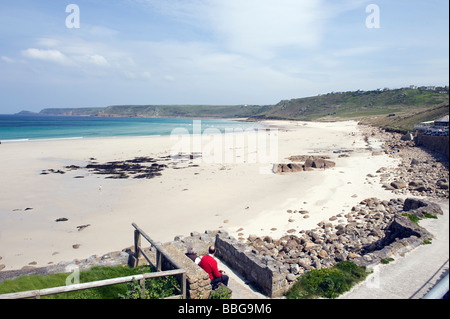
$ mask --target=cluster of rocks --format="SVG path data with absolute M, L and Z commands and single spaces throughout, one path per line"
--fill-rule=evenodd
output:
M 302 230 L 299 235 L 286 235 L 278 239 L 274 239 L 269 236 L 259 237 L 255 235 L 249 236 L 246 244 L 254 254 L 259 256 L 268 263 L 289 269 L 288 281 L 294 282 L 296 277 L 311 269 L 328 268 L 341 261 L 350 260 L 360 265 L 369 265 L 396 254 L 400 247 L 410 246 L 412 249 L 433 236 L 422 228 L 410 221 L 408 217 L 401 215 L 406 212 L 424 217 L 424 212 L 434 216 L 442 213 L 439 205 L 423 201 L 419 201 L 412 199 L 392 199 L 388 201 L 375 198 L 367 198 L 354 207 L 346 214 L 339 214 L 319 223 L 315 229 L 309 230 Z M 399 248 L 396 242 L 400 240 L 407 241 L 406 246 L 403 242 Z
M 107 175 L 106 179 L 107 178 L 116 179 L 123 179 L 127 178 L 131 175 L 136 179 L 140 179 L 144 178 L 149 179 L 153 178 L 157 176 L 161 176 L 161 171 L 168 166 L 164 164 L 158 164 L 155 159 L 148 157 L 139 157 L 131 160 L 108 162 L 104 164 L 91 163 L 86 166 L 86 168 L 94 173 L 94 174 Z
M 306 171 L 310 171 L 316 169 L 323 169 L 335 167 L 335 162 L 329 160 L 329 156 L 321 156 L 299 155 L 289 157 L 289 159 L 293 163 L 274 164 L 273 169 L 273 173 L 277 174 L 286 173 Z M 297 162 L 304 162 L 302 164 Z
M 75 165 L 65 166 L 65 170 L 59 169 L 48 169 L 42 170 L 41 175 L 46 175 L 51 173 L 56 174 L 64 174 L 68 171 L 86 169 L 90 172 L 97 175 L 103 175 L 107 179 L 126 179 L 130 177 L 137 179 L 151 179 L 162 175 L 163 170 L 169 167 L 167 164 L 162 164 L 157 162 L 165 162 L 172 161 L 173 167 L 171 168 L 178 169 L 189 167 L 197 167 L 198 165 L 194 164 L 192 161 L 202 156 L 201 153 L 195 152 L 190 154 L 182 153 L 172 156 L 163 156 L 158 158 L 146 157 L 137 157 L 128 160 L 114 161 L 99 164 L 95 158 L 90 158 L 90 162 L 87 166 L 83 167 Z M 181 166 L 177 164 L 188 163 L 188 166 Z M 84 176 L 80 175 L 79 176 L 75 176 L 75 178 L 84 178 Z
M 449 198 L 449 162 L 444 156 L 436 153 L 432 153 L 416 146 L 414 140 L 405 139 L 403 134 L 389 132 L 388 133 L 381 129 L 372 128 L 366 127 L 365 134 L 383 141 L 382 153 L 401 160 L 397 167 L 393 168 L 382 167 L 376 172 L 380 174 L 380 181 L 385 189 L 391 190 L 394 194 L 410 194 L 416 196 L 424 196 L 434 198 Z

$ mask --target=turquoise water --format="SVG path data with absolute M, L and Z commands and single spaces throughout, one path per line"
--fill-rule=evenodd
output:
M 261 128 L 262 126 L 258 123 L 206 119 L 198 120 L 189 119 L 143 118 L 128 118 L 76 117 L 42 116 L 0 115 L 0 142 L 11 142 L 48 139 L 67 139 L 128 136 L 144 136 L 169 135 L 173 132 L 199 133 L 208 132 L 229 132 Z

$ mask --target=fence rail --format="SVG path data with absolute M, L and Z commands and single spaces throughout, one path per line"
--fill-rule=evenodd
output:
M 139 275 L 133 275 L 124 277 L 108 279 L 104 280 L 91 282 L 58 287 L 36 290 L 21 292 L 5 294 L 0 295 L 0 299 L 15 299 L 34 298 L 38 299 L 42 296 L 52 295 L 57 294 L 70 292 L 87 289 L 95 288 L 123 283 L 130 282 L 134 280 L 141 281 L 146 279 L 159 277 L 166 276 L 170 276 L 182 274 L 186 272 L 182 269 L 178 269 L 176 270 L 165 271 L 154 273 L 147 273 Z
M 139 260 L 139 256 L 141 255 L 151 264 L 150 259 L 141 248 L 141 236 L 147 240 L 152 246 L 156 248 L 156 265 L 154 265 L 157 270 L 157 272 L 134 275 L 124 277 L 108 279 L 99 281 L 71 285 L 37 290 L 4 294 L 0 294 L 0 299 L 18 299 L 33 298 L 38 299 L 42 296 L 71 292 L 81 290 L 101 287 L 129 282 L 136 280 L 140 282 L 142 286 L 145 279 L 161 277 L 181 275 L 181 296 L 184 300 L 186 297 L 186 270 L 179 266 L 167 253 L 161 246 L 156 243 L 134 223 L 131 225 L 135 228 L 134 237 L 135 254 L 136 260 L 135 266 L 138 266 Z M 163 255 L 176 269 L 173 270 L 161 271 L 161 261 Z M 179 296 L 164 298 L 166 299 L 179 298 Z

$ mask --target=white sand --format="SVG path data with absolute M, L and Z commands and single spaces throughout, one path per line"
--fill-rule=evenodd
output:
M 223 147 L 222 159 L 209 163 L 206 154 L 214 137 L 204 138 L 201 150 L 205 157 L 196 163 L 197 167 L 180 164 L 184 169 L 173 169 L 173 162 L 165 162 L 169 167 L 162 171 L 162 176 L 151 179 L 105 179 L 84 169 L 60 174 L 41 175 L 42 170 L 61 169 L 68 165 L 87 166 L 91 157 L 102 163 L 109 161 L 125 160 L 140 156 L 160 157 L 167 156 L 180 145 L 180 140 L 169 137 L 138 137 L 4 143 L 0 145 L 0 265 L 4 264 L 4 270 L 19 269 L 33 262 L 36 267 L 120 250 L 133 244 L 133 229 L 130 223 L 135 222 L 155 240 L 162 242 L 171 241 L 177 235 L 188 236 L 192 231 L 203 232 L 207 230 L 224 229 L 237 238 L 247 238 L 249 234 L 266 235 L 279 238 L 290 229 L 313 229 L 317 223 L 341 212 L 347 212 L 361 200 L 369 197 L 392 198 L 392 193 L 381 188 L 378 178 L 367 178 L 366 174 L 375 174 L 380 167 L 392 167 L 398 163 L 388 155 L 374 156 L 360 133 L 356 122 L 323 123 L 267 121 L 279 128 L 266 133 L 275 138 L 270 145 L 268 135 L 263 135 L 275 158 L 268 159 L 251 149 L 254 134 L 236 134 L 226 143 L 223 135 L 215 141 Z M 337 164 L 334 168 L 281 175 L 272 174 L 270 170 L 274 162 L 289 162 L 286 158 L 293 155 L 327 155 Z M 340 158 L 332 151 L 353 149 L 348 158 Z M 300 213 L 288 214 L 288 210 L 309 210 L 307 220 Z M 238 143 L 243 139 L 249 143 L 249 148 Z M 91 225 L 80 232 L 76 226 Z M 54 222 L 59 218 L 68 218 L 67 222 Z M 78 249 L 71 248 L 75 243 L 80 245 Z M 73 178 L 81 174 L 86 178 Z M 371 147 L 378 147 L 375 140 Z

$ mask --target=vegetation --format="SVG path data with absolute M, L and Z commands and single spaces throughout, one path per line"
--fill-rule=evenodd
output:
M 413 130 L 413 125 L 422 121 L 433 120 L 448 114 L 449 104 L 448 94 L 441 93 L 434 91 L 415 89 L 397 89 L 390 90 L 356 91 L 324 94 L 319 96 L 282 101 L 267 111 L 257 116 L 257 118 L 287 119 L 328 121 L 345 120 L 351 119 L 382 127 L 386 129 L 405 132 Z
M 143 117 L 215 118 L 251 118 L 257 120 L 269 119 L 315 121 L 326 121 L 355 120 L 392 131 L 405 132 L 412 131 L 415 124 L 436 119 L 449 114 L 449 101 L 448 88 L 438 88 L 434 90 L 416 89 L 410 89 L 406 88 L 389 90 L 355 91 L 323 94 L 318 96 L 284 100 L 275 105 L 116 105 L 103 108 L 49 108 L 41 111 L 39 115 L 67 115 L 90 116 Z
M 166 117 L 191 118 L 228 118 L 251 117 L 267 110 L 270 106 L 248 105 L 116 105 L 104 108 L 80 109 L 69 109 L 51 108 L 42 110 L 39 114 L 44 115 L 64 115 L 99 116 L 132 117 L 158 117 L 162 118 Z
M 349 261 L 344 261 L 337 264 L 333 267 L 329 269 L 314 269 L 301 276 L 291 289 L 287 292 L 286 297 L 290 299 L 307 299 L 323 297 L 324 298 L 336 298 L 341 294 L 350 290 L 352 286 L 364 280 L 370 272 L 367 272 L 365 267 L 361 267 Z
M 218 288 L 212 291 L 211 291 L 209 299 L 231 299 L 231 295 L 230 292 L 226 286 L 220 285 Z
M 133 284 L 125 284 L 114 285 L 47 296 L 43 296 L 42 299 L 110 299 L 127 298 L 132 299 L 142 292 Z M 65 273 L 42 276 L 40 275 L 24 276 L 10 280 L 6 280 L 0 284 L 0 294 L 42 289 L 54 287 L 65 286 L 67 277 L 71 274 Z M 116 266 L 114 267 L 94 267 L 89 270 L 80 272 L 79 277 L 81 283 L 146 273 L 154 271 L 153 267 L 147 266 L 143 266 L 132 268 L 125 266 Z M 145 298 L 162 298 L 173 294 L 174 290 L 173 286 L 178 284 L 173 276 L 166 279 L 158 278 L 147 279 L 145 285 L 146 285 L 145 294 Z
M 390 258 L 387 258 L 381 259 L 381 263 L 383 264 L 387 264 L 391 262 L 392 261 L 394 261 L 394 259 L 389 257 Z
M 161 299 L 175 295 L 175 290 L 179 289 L 179 285 L 175 277 L 171 276 L 166 278 L 161 278 L 163 277 L 149 279 L 145 281 L 144 287 L 135 280 L 127 285 L 127 290 L 125 294 L 119 294 L 120 299 Z
M 403 213 L 402 216 L 404 216 L 408 217 L 411 221 L 417 225 L 419 224 L 419 221 L 423 218 L 418 217 L 418 216 L 413 214 Z M 435 219 L 439 218 L 437 216 L 426 213 L 424 213 L 423 216 L 425 218 L 430 218 Z
M 403 213 L 402 216 L 404 216 L 408 217 L 411 221 L 417 225 L 418 225 L 418 223 L 420 220 L 421 219 L 417 216 L 413 214 Z

